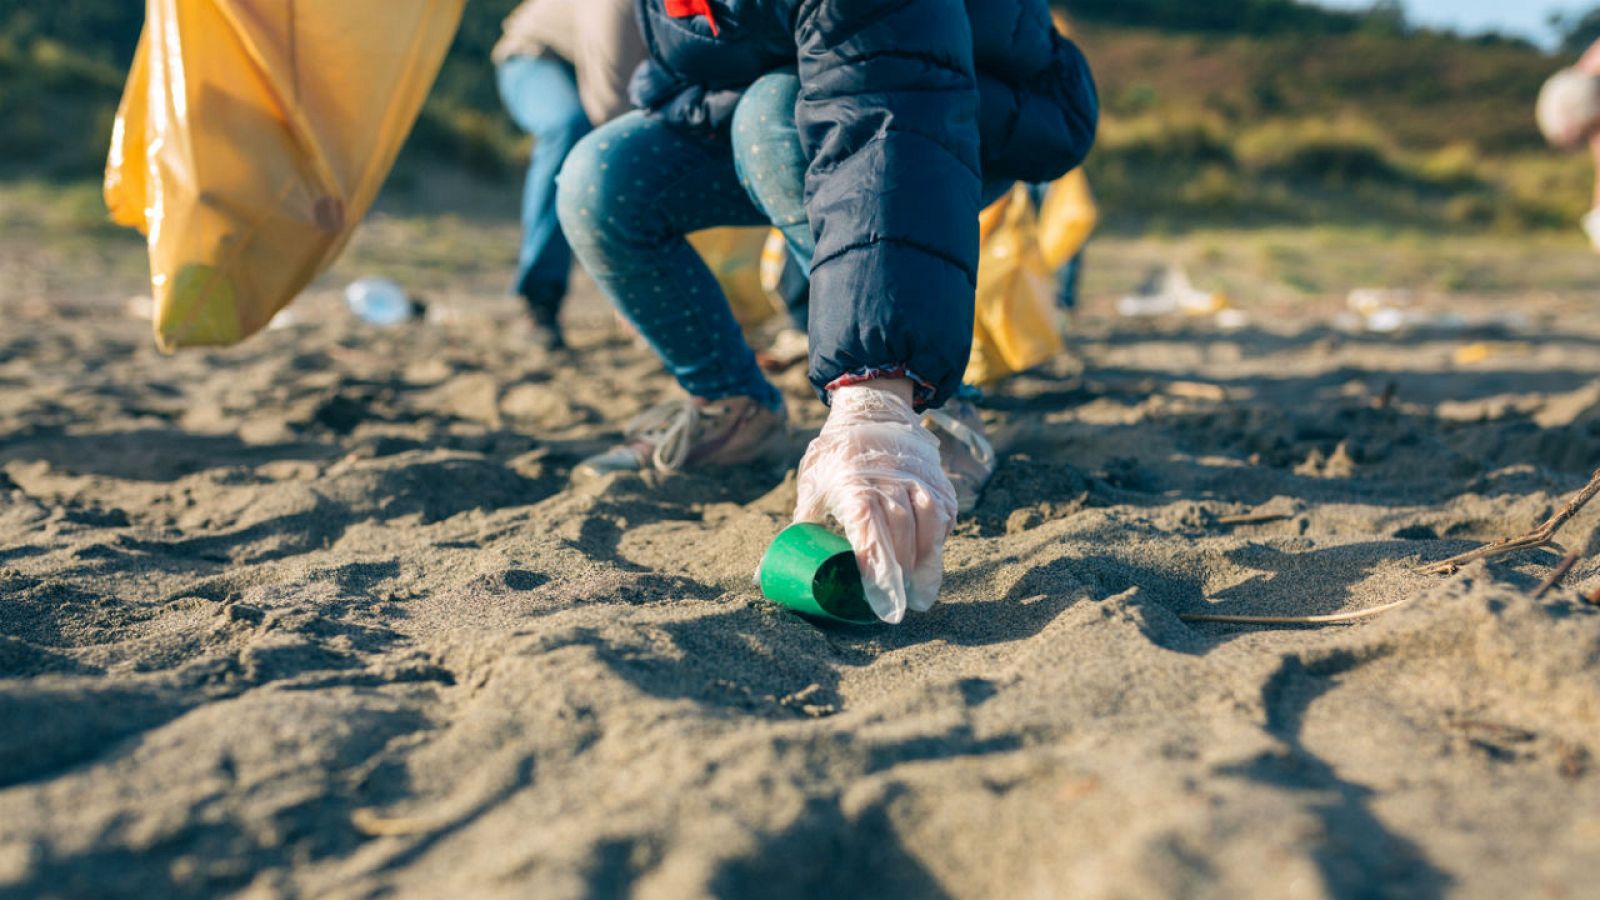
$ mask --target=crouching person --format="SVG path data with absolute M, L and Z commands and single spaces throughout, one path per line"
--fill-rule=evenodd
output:
M 763 375 L 715 280 L 685 239 L 690 232 L 714 226 L 780 224 L 811 256 L 810 379 L 831 412 L 800 464 L 798 521 L 837 520 L 856 549 L 872 606 L 891 623 L 935 603 L 942 578 L 942 553 L 958 503 L 937 438 L 920 424 L 922 411 L 941 408 L 957 391 L 971 351 L 980 205 L 1014 181 L 1050 181 L 1081 162 L 1092 141 L 1098 108 L 1083 55 L 1054 29 L 1044 0 L 638 0 L 648 58 L 632 82 L 636 110 L 591 133 L 573 150 L 560 177 L 558 211 L 574 254 L 663 360 L 690 397 L 641 416 L 620 446 L 580 464 L 578 474 L 741 464 L 760 457 L 780 442 L 788 423 L 782 395 Z M 793 119 L 799 158 L 762 160 L 759 133 L 739 147 L 733 124 L 777 112 Z M 777 207 L 798 197 L 800 209 Z

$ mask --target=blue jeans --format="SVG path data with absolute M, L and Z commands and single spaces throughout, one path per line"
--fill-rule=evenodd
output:
M 764 377 L 715 277 L 685 238 L 689 233 L 710 227 L 766 224 L 768 218 L 754 206 L 738 180 L 729 141 L 676 128 L 636 110 L 594 130 L 573 149 L 560 175 L 557 206 L 561 225 L 579 261 L 691 395 L 709 400 L 748 395 L 774 409 L 781 407 L 781 394 Z
M 567 290 L 572 254 L 558 220 L 556 209 L 556 177 L 571 150 L 592 128 L 581 106 L 573 66 L 558 58 L 514 56 L 496 66 L 497 83 L 503 103 L 517 125 L 535 139 L 524 190 L 522 212 L 522 239 L 514 288 L 536 312 L 555 313 Z
M 801 144 L 794 114 L 801 82 L 793 69 L 766 74 L 747 89 L 733 115 L 732 132 L 735 165 L 740 181 L 754 204 L 766 214 L 769 222 L 784 235 L 791 252 L 803 271 L 809 273 L 815 249 L 815 240 L 805 208 L 805 173 L 809 165 Z M 809 294 L 805 291 L 784 292 L 791 318 L 804 329 Z M 993 202 L 1011 188 L 1012 180 L 984 180 L 980 208 Z

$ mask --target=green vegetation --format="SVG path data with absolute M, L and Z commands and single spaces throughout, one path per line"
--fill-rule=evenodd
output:
M 1381 1 L 1369 14 L 1340 13 L 1283 0 L 1081 0 L 1069 4 L 1101 85 L 1106 117 L 1101 142 L 1088 167 L 1111 227 L 1136 230 L 1294 223 L 1385 224 L 1465 231 L 1504 231 L 1567 227 L 1588 207 L 1590 176 L 1584 159 L 1554 155 L 1542 146 L 1532 124 L 1531 105 L 1542 80 L 1599 27 L 1591 15 L 1569 23 L 1574 42 L 1561 59 L 1507 38 L 1467 39 L 1410 29 L 1398 3 Z M 98 175 L 122 78 L 142 21 L 141 4 L 55 0 L 0 15 L 0 178 L 79 180 Z M 500 110 L 487 58 L 501 21 L 517 0 L 473 0 L 439 81 L 399 165 L 396 185 L 416 185 L 445 164 L 497 182 L 514 178 L 527 144 Z
M 1436 227 L 1520 229 L 1570 225 L 1587 207 L 1590 177 L 1585 159 L 1559 157 L 1544 148 L 1532 122 L 1532 98 L 1558 61 L 1516 42 L 1470 41 L 1429 33 L 1398 35 L 1358 31 L 1313 37 L 1293 33 L 1264 37 L 1170 32 L 1086 23 L 1079 34 L 1096 67 L 1106 111 L 1102 139 L 1089 167 L 1097 188 L 1119 222 L 1141 226 L 1195 222 L 1394 222 Z

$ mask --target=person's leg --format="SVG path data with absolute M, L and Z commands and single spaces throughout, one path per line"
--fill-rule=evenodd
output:
M 1085 251 L 1081 248 L 1062 268 L 1058 275 L 1058 292 L 1057 297 L 1058 303 L 1063 309 L 1072 310 L 1076 308 L 1079 297 L 1079 286 L 1082 275 L 1082 268 Z
M 804 180 L 807 163 L 795 124 L 794 111 L 799 89 L 799 77 L 792 69 L 764 75 L 746 90 L 735 110 L 732 123 L 734 158 L 741 185 L 772 225 L 783 234 L 796 265 L 791 270 L 808 279 L 815 244 L 804 204 Z M 809 312 L 809 289 L 790 283 L 781 294 L 794 327 L 805 330 Z
M 556 214 L 556 176 L 570 151 L 592 128 L 582 109 L 571 65 L 557 58 L 516 56 L 497 66 L 497 82 L 504 105 L 518 126 L 533 137 L 534 143 L 524 191 L 522 217 L 523 235 L 514 290 L 526 300 L 537 325 L 548 329 L 559 345 L 556 317 L 566 291 L 572 256 Z
M 563 229 L 580 262 L 691 395 L 707 401 L 750 396 L 772 411 L 782 407 L 781 394 L 765 379 L 714 276 L 686 239 L 688 233 L 713 226 L 763 224 L 766 220 L 740 188 L 727 144 L 679 131 L 641 112 L 632 112 L 594 131 L 574 148 L 559 178 L 558 210 Z
M 804 182 L 807 164 L 796 126 L 794 112 L 800 85 L 798 75 L 792 70 L 768 73 L 750 86 L 742 96 L 732 119 L 734 161 L 741 186 L 774 227 L 783 233 L 795 257 L 807 270 L 814 250 L 814 241 L 804 203 Z

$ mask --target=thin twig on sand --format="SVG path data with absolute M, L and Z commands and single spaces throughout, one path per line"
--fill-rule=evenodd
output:
M 1409 603 L 1414 597 L 1409 597 L 1379 606 L 1361 610 L 1325 615 L 1299 616 L 1260 616 L 1198 613 L 1179 613 L 1179 619 L 1186 622 L 1259 625 L 1316 625 L 1348 623 L 1380 615 Z
M 1256 512 L 1221 516 L 1215 519 L 1216 524 L 1226 526 L 1232 526 L 1250 524 L 1261 524 L 1285 520 L 1293 518 L 1294 514 L 1290 513 Z
M 1555 568 L 1541 583 L 1531 595 L 1534 600 L 1540 599 L 1548 592 L 1559 584 L 1575 565 L 1581 556 L 1577 550 L 1567 554 Z
M 1388 409 L 1392 406 L 1397 390 L 1397 383 L 1393 380 L 1389 380 L 1386 384 L 1380 395 L 1375 399 L 1373 404 L 1375 409 L 1384 410 Z
M 386 817 L 369 808 L 358 808 L 351 813 L 351 824 L 363 834 L 371 837 L 406 836 L 426 833 L 440 828 L 442 823 L 421 817 Z
M 1420 567 L 1418 571 L 1424 574 L 1450 574 L 1469 562 L 1503 556 L 1522 550 L 1548 546 L 1561 528 L 1600 492 L 1600 469 L 1596 469 L 1587 484 L 1573 499 L 1537 528 L 1523 535 L 1501 539 L 1490 544 L 1445 560 Z

